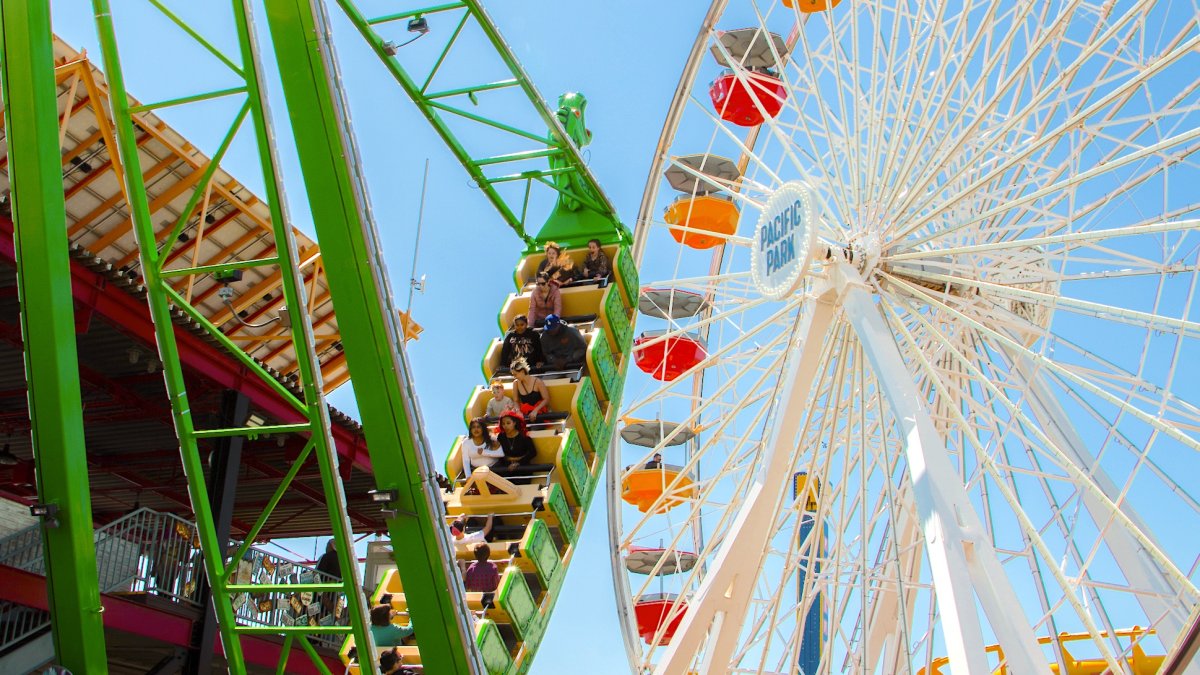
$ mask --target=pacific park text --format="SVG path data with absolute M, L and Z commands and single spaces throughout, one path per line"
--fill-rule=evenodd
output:
M 795 259 L 796 255 L 794 238 L 791 234 L 798 224 L 798 220 L 801 216 L 802 202 L 797 198 L 790 207 L 785 207 L 770 221 L 764 224 L 760 231 L 759 252 L 765 258 L 767 275 L 771 275 Z

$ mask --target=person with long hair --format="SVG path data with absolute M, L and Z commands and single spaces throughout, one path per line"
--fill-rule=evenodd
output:
M 549 393 L 548 388 L 542 380 L 530 374 L 529 364 L 523 359 L 516 359 L 511 365 L 510 369 L 514 379 L 514 389 L 522 414 L 531 421 L 535 421 L 540 413 L 549 411 Z
M 508 471 L 516 470 L 522 465 L 528 464 L 536 457 L 536 448 L 527 431 L 525 420 L 520 414 L 510 411 L 503 414 L 500 419 L 500 429 L 499 442 L 503 450 Z
M 570 254 L 565 253 L 558 256 L 559 265 L 557 271 L 550 275 L 552 281 L 560 285 L 560 286 L 571 283 L 579 279 L 581 274 L 581 269 L 577 267 L 574 260 Z
M 602 249 L 601 242 L 597 239 L 590 239 L 587 245 L 587 253 L 583 265 L 583 270 L 582 277 L 586 279 L 607 279 L 611 274 L 611 267 L 609 259 Z
M 493 437 L 483 417 L 476 417 L 468 423 L 468 434 L 461 444 L 461 453 L 464 476 L 470 477 L 475 468 L 483 466 L 491 467 L 504 457 L 504 453 L 499 444 Z
M 539 327 L 543 324 L 546 317 L 551 314 L 562 315 L 562 301 L 560 292 L 557 284 L 552 281 L 548 274 L 540 273 L 535 283 L 535 287 L 530 296 L 528 318 L 529 323 L 535 327 Z
M 539 264 L 536 271 L 537 275 L 545 274 L 549 277 L 552 277 L 559 267 L 559 257 L 561 253 L 561 248 L 556 242 L 550 241 L 544 245 L 545 257 Z

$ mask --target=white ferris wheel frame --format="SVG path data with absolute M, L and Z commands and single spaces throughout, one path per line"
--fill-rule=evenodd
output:
M 900 513 L 901 537 L 924 537 L 942 621 L 956 627 L 944 635 L 951 668 L 955 673 L 988 672 L 983 635 L 975 602 L 979 602 L 1008 662 L 1018 672 L 1048 672 L 1048 664 L 999 564 L 994 550 L 946 454 L 946 446 L 902 360 L 896 339 L 856 270 L 842 261 L 827 266 L 819 297 L 810 300 L 800 335 L 827 330 L 832 312 L 841 310 L 854 327 L 903 435 L 903 445 L 914 482 L 908 498 L 919 517 L 920 533 Z M 1122 491 L 1086 450 L 1086 445 L 1063 408 L 1037 373 L 1041 365 L 1016 349 L 1006 351 L 1010 369 L 1027 384 L 1027 400 L 1048 444 L 1061 451 L 1085 480 L 1081 501 L 1096 521 L 1118 520 L 1123 527 L 1105 527 L 1100 535 L 1130 584 L 1154 591 L 1135 596 L 1147 616 L 1162 618 L 1155 626 L 1165 646 L 1175 645 L 1188 630 L 1189 615 L 1165 599 L 1178 595 L 1178 586 L 1195 588 L 1158 550 L 1141 518 L 1122 497 Z M 735 588 L 751 588 L 759 563 L 750 556 L 733 556 L 730 551 L 763 550 L 791 472 L 782 464 L 788 453 L 778 452 L 797 432 L 785 422 L 773 429 L 764 464 L 782 470 L 762 470 L 701 585 L 658 664 L 655 673 L 684 673 L 704 643 L 705 671 L 727 661 L 738 635 L 721 627 L 742 625 L 748 596 L 729 592 Z M 637 225 L 639 235 L 652 223 L 660 176 L 709 39 L 728 1 L 715 0 L 709 9 L 679 83 L 653 160 Z M 817 349 L 790 354 L 786 390 L 776 395 L 783 409 L 802 404 L 812 385 Z M 633 656 L 629 588 L 615 577 L 625 574 L 620 555 L 613 555 L 614 584 L 629 654 Z M 901 657 L 897 648 L 872 626 L 868 651 L 875 664 Z M 1185 140 L 1200 137 L 1199 128 L 1119 158 L 1129 164 Z M 1102 631 L 1083 610 L 1079 614 L 1113 672 L 1124 672 L 1123 663 L 1098 639 Z M 1133 225 L 1139 233 L 1195 228 L 1195 220 Z M 619 494 L 620 466 L 615 446 L 608 460 L 610 496 Z M 1022 241 L 1026 245 L 1059 243 L 1095 235 L 1084 231 Z M 961 247 L 965 252 L 1012 245 L 1002 241 Z M 1046 188 L 1046 192 L 1089 177 L 1089 170 Z M 614 544 L 621 539 L 620 523 L 610 519 L 610 537 Z M 1036 295 L 1036 290 L 1006 288 L 1009 297 Z M 948 283 L 949 277 L 922 270 L 913 274 Z M 646 237 L 635 238 L 635 259 L 641 260 Z M 1148 318 L 1129 310 L 1123 318 L 1134 322 Z M 1086 302 L 1063 298 L 1063 303 L 1086 309 Z M 1191 665 L 1181 672 L 1200 674 L 1200 665 Z M 1194 38 L 1177 49 L 1191 49 L 1199 43 Z M 1098 110 L 1115 92 L 1087 109 Z M 1035 191 L 1022 199 L 1034 200 L 1044 193 Z M 1000 341 L 1019 342 L 1000 331 Z M 712 275 L 720 265 L 715 255 Z

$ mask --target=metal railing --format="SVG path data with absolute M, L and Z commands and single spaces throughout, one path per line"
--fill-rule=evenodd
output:
M 195 607 L 203 606 L 201 577 L 204 573 L 196 525 L 182 518 L 142 508 L 94 531 L 100 593 L 150 594 Z M 243 593 L 232 599 L 238 624 L 258 626 L 347 625 L 344 594 L 271 592 L 259 594 Z M 339 579 L 252 546 L 243 557 L 232 581 L 239 584 L 324 583 Z M 0 564 L 44 576 L 45 568 L 40 525 L 35 525 L 0 539 Z M 48 612 L 9 603 L 0 603 L 0 654 L 51 625 Z M 317 644 L 337 649 L 344 636 L 333 634 L 311 638 Z M 231 541 L 224 555 L 227 561 L 241 542 Z

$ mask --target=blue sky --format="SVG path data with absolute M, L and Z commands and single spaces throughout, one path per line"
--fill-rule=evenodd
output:
M 416 295 L 412 313 L 426 330 L 421 340 L 408 346 L 428 438 L 438 462 L 462 426 L 462 409 L 471 387 L 481 382 L 479 362 L 489 340 L 496 335 L 496 315 L 511 286 L 511 272 L 522 246 L 479 192 L 470 186 L 465 172 L 334 6 L 335 38 L 359 147 L 398 305 L 406 300 L 423 166 L 430 159 L 429 184 L 417 275 L 426 277 L 425 293 Z M 621 216 L 632 226 L 667 105 L 705 9 L 700 3 L 596 2 L 525 0 L 519 2 L 490 2 L 485 5 L 543 96 L 552 101 L 563 91 L 576 90 L 588 96 L 588 125 L 595 136 L 584 154 Z M 595 500 L 550 628 L 532 673 L 558 673 L 568 663 L 576 673 L 613 673 L 627 670 L 612 594 L 603 492 Z M 114 2 L 129 91 L 145 102 L 220 82 L 221 66 L 183 45 L 179 34 L 141 5 Z M 303 185 L 294 157 L 261 7 L 255 2 L 259 36 L 268 73 L 289 205 L 294 224 L 311 232 Z M 221 103 L 164 111 L 161 116 L 210 155 L 226 129 Z M 98 64 L 101 59 L 89 2 L 71 0 L 54 3 L 55 31 L 76 48 L 86 48 Z M 215 31 L 205 35 L 220 42 L 222 3 L 167 3 L 195 24 Z M 248 153 L 235 146 L 224 168 L 251 187 L 262 184 Z M 348 385 L 329 398 L 335 406 L 351 412 L 356 408 Z M 433 34 L 450 30 L 449 21 L 430 17 Z M 532 213 L 529 221 L 540 224 L 543 216 Z

